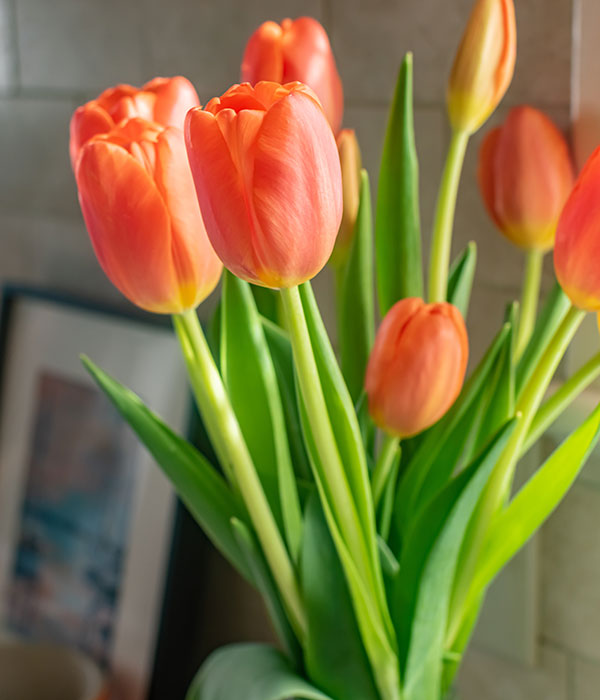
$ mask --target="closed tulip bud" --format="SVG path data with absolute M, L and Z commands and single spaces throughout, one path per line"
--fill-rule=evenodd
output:
M 353 240 L 353 235 L 357 217 L 360 200 L 361 176 L 361 170 L 362 166 L 360 148 L 353 129 L 344 129 L 338 134 L 337 143 L 341 166 L 343 195 L 343 210 L 341 223 L 330 263 L 335 266 L 341 265 L 346 259 Z
M 222 97 L 211 100 L 204 109 L 192 108 L 186 119 L 186 144 L 200 206 L 208 235 L 215 250 L 227 268 L 239 277 L 253 283 L 271 288 L 292 287 L 313 277 L 322 269 L 330 257 L 338 231 L 342 212 L 342 189 L 340 163 L 334 137 L 317 98 L 309 88 L 299 83 L 284 85 L 262 81 L 254 87 L 246 84 L 232 86 Z
M 222 267 L 207 238 L 199 208 L 187 159 L 182 131 L 174 127 L 165 127 L 137 118 L 123 123 L 108 133 L 96 136 L 83 147 L 77 162 L 76 177 L 82 211 L 94 249 L 100 264 L 111 281 L 130 301 L 144 309 L 158 313 L 177 313 L 194 308 L 211 293 L 219 279 Z
M 365 382 L 370 414 L 377 425 L 390 434 L 403 438 L 415 435 L 429 427 L 442 417 L 454 402 L 461 390 L 468 360 L 468 337 L 463 319 L 457 308 L 448 303 L 425 304 L 420 298 L 407 298 L 399 301 L 387 313 L 378 331 L 368 364 Z
M 479 129 L 496 108 L 503 97 L 512 79 L 516 57 L 516 26 L 513 0 L 476 0 L 475 4 L 459 47 L 450 76 L 447 94 L 448 111 L 451 124 L 455 130 L 472 133 Z
M 261 81 L 271 81 L 283 84 L 297 81 L 305 83 L 315 92 L 321 103 L 333 130 L 337 133 L 341 125 L 343 113 L 343 89 L 326 31 L 318 21 L 309 17 L 302 17 L 295 20 L 285 19 L 280 25 L 271 21 L 263 23 L 251 36 L 246 47 L 241 68 L 241 80 L 254 85 Z
M 490 215 L 501 232 L 511 241 L 524 249 L 545 251 L 553 247 L 558 218 L 574 183 L 574 169 L 567 144 L 562 134 L 553 122 L 540 111 L 528 106 L 522 106 L 511 110 L 504 125 L 491 131 L 483 141 L 479 156 L 478 178 L 483 200 Z
M 80 150 L 85 143 L 94 136 L 112 131 L 116 125 L 125 120 L 139 117 L 166 126 L 174 126 L 183 130 L 185 115 L 189 109 L 200 104 L 197 93 L 191 83 L 184 77 L 179 76 L 171 78 L 156 78 L 139 88 L 124 84 L 105 90 L 99 97 L 79 107 L 73 115 L 70 125 L 70 152 L 71 162 L 74 169 Z
M 600 310 L 600 149 L 599 147 L 589 159 L 579 176 L 561 214 L 557 228 L 554 255 L 554 266 L 559 283 L 574 305 L 582 309 L 596 312 Z

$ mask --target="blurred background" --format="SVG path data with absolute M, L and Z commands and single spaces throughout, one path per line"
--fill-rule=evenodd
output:
M 344 125 L 356 129 L 374 189 L 388 108 L 402 55 L 410 49 L 415 54 L 415 119 L 421 171 L 422 222 L 426 245 L 443 161 L 449 136 L 444 103 L 446 77 L 473 0 L 169 0 L 22 0 L 0 0 L 0 280 L 32 283 L 109 303 L 126 304 L 100 271 L 83 225 L 68 157 L 68 121 L 75 107 L 116 82 L 141 84 L 155 76 L 185 75 L 194 83 L 203 104 L 238 80 L 241 56 L 248 36 L 263 20 L 310 15 L 321 21 L 329 33 L 345 89 Z M 600 465 L 594 459 L 563 504 L 544 529 L 511 580 L 498 592 L 461 677 L 461 698 L 467 700 L 598 700 L 600 689 Z M 562 128 L 568 131 L 571 109 L 575 0 L 517 0 L 518 58 L 513 84 L 490 124 L 502 121 L 510 107 L 525 102 L 542 109 Z M 518 298 L 524 258 L 493 229 L 480 201 L 474 174 L 481 135 L 476 135 L 469 148 L 458 202 L 454 253 L 472 239 L 478 244 L 478 267 L 468 323 L 473 358 L 477 360 L 499 326 L 507 298 Z M 227 640 L 269 638 L 260 604 L 210 552 L 203 566 L 202 588 L 206 598 L 198 621 L 205 631 L 197 655 Z M 333 320 L 332 283 L 327 270 L 315 281 L 325 315 Z M 549 258 L 544 277 L 544 290 L 553 283 Z M 523 624 L 523 604 L 531 614 Z

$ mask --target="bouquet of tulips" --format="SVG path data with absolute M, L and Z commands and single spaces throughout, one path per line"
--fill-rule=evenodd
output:
M 263 24 L 247 43 L 240 83 L 202 107 L 186 78 L 156 79 L 139 89 L 121 84 L 76 110 L 71 123 L 71 154 L 82 210 L 98 260 L 113 283 L 135 304 L 154 313 L 171 314 L 197 404 L 218 461 L 216 466 L 145 407 L 141 400 L 84 357 L 84 364 L 153 455 L 212 542 L 263 597 L 281 645 L 238 644 L 215 652 L 198 671 L 187 700 L 441 700 L 450 690 L 490 582 L 559 504 L 599 437 L 600 409 L 572 433 L 515 495 L 511 490 L 518 462 L 549 425 L 600 372 L 596 357 L 546 400 L 548 386 L 586 311 L 600 310 L 600 151 L 593 155 L 574 188 L 574 169 L 562 135 L 546 116 L 529 107 L 516 108 L 482 143 L 479 177 L 484 201 L 499 230 L 527 253 L 522 302 L 508 304 L 503 326 L 465 383 L 469 342 L 465 325 L 477 254 L 473 243 L 450 265 L 453 219 L 461 168 L 469 137 L 485 123 L 510 84 L 516 56 L 514 0 L 476 0 L 455 60 L 447 93 L 452 137 L 440 189 L 430 250 L 427 302 L 423 298 L 418 173 L 412 114 L 412 57 L 408 54 L 401 67 L 385 139 L 373 230 L 369 185 L 353 132 L 340 129 L 343 92 L 326 33 L 310 18 Z M 339 352 L 333 350 L 309 282 L 328 262 L 335 270 Z M 558 282 L 537 314 L 543 255 L 553 247 Z M 222 297 L 206 338 L 195 310 L 222 278 Z M 382 323 L 375 330 L 375 287 Z

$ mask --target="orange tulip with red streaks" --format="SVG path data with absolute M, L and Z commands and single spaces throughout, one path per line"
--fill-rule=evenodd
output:
M 82 147 L 92 137 L 102 133 L 108 133 L 118 124 L 124 120 L 139 117 L 156 122 L 164 126 L 174 126 L 182 130 L 187 111 L 200 104 L 197 93 L 191 83 L 184 77 L 179 76 L 171 78 L 156 77 L 141 88 L 136 88 L 130 85 L 122 84 L 107 89 L 96 98 L 79 107 L 73 115 L 70 125 L 70 154 L 72 166 L 75 170 L 77 158 Z
M 308 87 L 300 83 L 282 85 L 272 82 L 262 82 L 253 87 L 247 83 L 233 86 L 222 97 L 211 100 L 204 109 L 194 108 L 187 114 L 185 131 L 188 155 L 207 232 L 213 246 L 226 267 L 239 277 L 253 283 L 271 288 L 292 287 L 314 277 L 328 261 L 336 239 L 342 214 L 342 188 L 340 163 L 334 136 L 317 98 Z
M 305 83 L 315 92 L 321 103 L 333 130 L 337 133 L 341 125 L 343 114 L 343 89 L 326 31 L 318 21 L 309 17 L 301 17 L 295 20 L 285 19 L 279 24 L 270 20 L 264 23 L 251 35 L 246 47 L 241 67 L 241 80 L 254 85 L 261 81 L 273 81 L 283 84 L 297 81 Z
M 457 308 L 447 302 L 427 304 L 419 298 L 405 298 L 396 303 L 385 316 L 378 331 L 367 367 L 365 384 L 370 414 L 377 425 L 390 434 L 403 438 L 416 435 L 432 425 L 444 415 L 457 398 L 463 384 L 468 358 L 468 337 L 463 319 Z
M 575 306 L 588 311 L 600 312 L 600 147 L 591 156 L 580 174 L 560 216 L 557 228 L 554 252 L 554 264 L 558 281 Z
M 530 106 L 520 106 L 512 109 L 503 125 L 489 132 L 482 144 L 479 156 L 478 180 L 483 199 L 489 214 L 501 232 L 511 241 L 524 249 L 545 251 L 553 247 L 557 223 L 563 206 L 573 186 L 575 175 L 568 145 L 562 133 L 546 115 Z
M 122 123 L 109 132 L 95 136 L 84 145 L 77 160 L 76 177 L 81 208 L 94 249 L 100 264 L 111 281 L 130 301 L 146 310 L 159 313 L 177 313 L 194 308 L 210 294 L 220 278 L 222 266 L 207 237 L 194 189 L 181 130 L 136 118 Z

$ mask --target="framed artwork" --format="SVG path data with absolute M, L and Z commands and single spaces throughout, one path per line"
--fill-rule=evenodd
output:
M 4 289 L 0 333 L 0 620 L 2 633 L 71 644 L 87 653 L 115 679 L 114 698 L 138 700 L 147 696 L 154 669 L 158 635 L 172 556 L 176 500 L 170 485 L 120 417 L 93 383 L 78 360 L 83 352 L 114 376 L 126 382 L 176 430 L 185 434 L 189 418 L 189 399 L 186 376 L 176 339 L 166 326 L 34 290 L 10 287 Z

